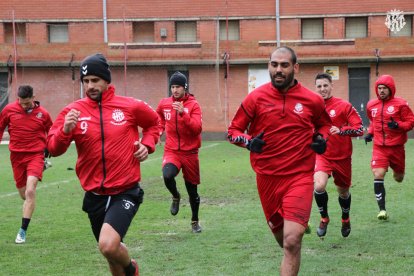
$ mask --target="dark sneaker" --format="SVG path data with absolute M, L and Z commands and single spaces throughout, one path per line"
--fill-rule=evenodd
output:
M 351 227 L 350 220 L 349 218 L 346 220 L 342 219 L 342 222 L 341 233 L 344 238 L 349 236 L 349 235 L 351 231 Z
M 192 228 L 192 232 L 194 233 L 198 233 L 202 232 L 202 229 L 199 223 L 199 221 L 192 221 L 191 224 Z
M 318 237 L 323 237 L 325 236 L 327 231 L 327 227 L 329 223 L 329 217 L 325 217 L 327 218 L 321 218 L 320 224 L 318 228 L 317 229 L 317 233 Z
M 175 216 L 179 211 L 180 195 L 178 198 L 174 198 L 173 196 L 172 201 L 170 209 L 171 214 Z
M 139 270 L 138 265 L 136 261 L 137 260 L 131 259 L 131 261 L 134 267 L 135 267 L 135 271 L 134 276 L 139 276 Z

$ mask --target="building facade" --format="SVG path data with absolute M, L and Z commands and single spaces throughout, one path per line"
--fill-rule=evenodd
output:
M 155 108 L 160 99 L 168 95 L 168 78 L 174 71 L 179 70 L 188 75 L 190 92 L 196 96 L 203 110 L 203 134 L 205 138 L 221 139 L 225 137 L 226 128 L 241 100 L 255 87 L 268 81 L 267 64 L 271 52 L 278 45 L 293 47 L 298 54 L 300 69 L 297 79 L 311 89 L 314 85 L 314 76 L 321 71 L 329 72 L 334 78 L 335 95 L 350 101 L 357 109 L 366 122 L 365 106 L 367 101 L 375 96 L 373 85 L 378 75 L 389 74 L 394 76 L 397 86 L 397 95 L 404 97 L 413 107 L 414 95 L 411 91 L 414 86 L 414 46 L 413 29 L 414 1 L 399 0 L 391 1 L 382 0 L 348 1 L 267 0 L 247 1 L 242 0 L 178 1 L 153 1 L 118 0 L 104 1 L 26 0 L 0 2 L 0 100 L 2 105 L 15 100 L 18 84 L 29 84 L 34 87 L 37 99 L 48 109 L 54 119 L 63 107 L 72 101 L 84 96 L 79 80 L 79 64 L 85 56 L 99 52 L 104 54 L 110 63 L 113 81 L 119 94 L 138 98 L 146 101 Z

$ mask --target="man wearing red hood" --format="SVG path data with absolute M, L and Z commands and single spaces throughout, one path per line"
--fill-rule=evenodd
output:
M 389 166 L 393 171 L 393 177 L 398 182 L 402 182 L 404 177 L 405 169 L 405 144 L 407 141 L 407 132 L 411 130 L 414 126 L 414 115 L 407 102 L 403 99 L 395 96 L 396 90 L 395 83 L 393 77 L 389 75 L 383 75 L 376 81 L 375 86 L 376 94 L 378 99 L 374 99 L 368 102 L 367 107 L 367 115 L 370 122 L 368 133 L 365 137 L 365 143 L 370 142 L 374 139 L 371 163 L 371 167 L 374 177 L 374 190 L 376 198 L 380 211 L 377 217 L 380 220 L 387 220 L 389 216 L 386 211 L 385 204 L 385 195 L 384 178 Z

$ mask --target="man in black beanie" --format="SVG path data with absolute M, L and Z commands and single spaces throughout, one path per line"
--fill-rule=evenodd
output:
M 182 168 L 184 181 L 189 198 L 192 214 L 191 224 L 193 233 L 200 233 L 202 230 L 199 223 L 198 213 L 200 202 L 200 198 L 198 194 L 197 187 L 200 182 L 199 162 L 198 151 L 201 145 L 202 115 L 200 107 L 194 96 L 187 92 L 188 88 L 187 79 L 185 75 L 177 71 L 170 77 L 170 89 L 172 96 L 161 100 L 157 108 L 157 112 L 161 120 L 161 133 L 165 131 L 166 138 L 162 168 L 163 176 L 165 185 L 172 195 L 172 203 L 170 209 L 171 214 L 175 216 L 178 213 L 181 196 L 177 189 L 175 178 Z
M 82 209 L 88 214 L 93 233 L 98 243 L 101 253 L 108 261 L 111 273 L 115 275 L 138 275 L 138 266 L 135 260 L 131 258 L 125 245 L 123 239 L 143 199 L 144 192 L 138 183 L 141 179 L 140 162 L 145 160 L 155 149 L 155 145 L 159 139 L 159 119 L 157 113 L 145 102 L 131 98 L 116 95 L 114 86 L 110 84 L 111 80 L 111 73 L 105 58 L 101 53 L 86 57 L 82 62 L 80 70 L 80 78 L 87 97 L 70 104 L 61 111 L 51 129 L 47 141 L 48 150 L 52 156 L 58 156 L 64 153 L 70 145 L 71 141 L 75 141 L 78 155 L 76 170 L 81 185 L 85 192 Z M 141 138 L 137 128 L 143 128 Z

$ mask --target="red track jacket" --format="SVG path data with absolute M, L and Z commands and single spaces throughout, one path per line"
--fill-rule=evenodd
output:
M 46 147 L 46 136 L 52 124 L 51 118 L 48 112 L 44 108 L 40 106 L 39 102 L 35 101 L 35 106 L 30 114 L 21 107 L 17 99 L 16 102 L 8 104 L 3 110 L 0 115 L 0 142 L 1 140 L 5 129 L 8 125 L 8 131 L 10 135 L 9 148 L 11 152 L 43 152 Z
M 405 100 L 395 96 L 396 90 L 394 79 L 389 75 L 382 75 L 376 82 L 375 89 L 378 99 L 370 100 L 367 105 L 367 116 L 370 121 L 370 125 L 367 132 L 374 136 L 374 144 L 382 146 L 393 146 L 406 144 L 407 139 L 407 132 L 411 130 L 414 126 L 414 116 L 412 111 Z M 377 87 L 381 84 L 387 86 L 391 92 L 389 99 L 385 100 L 380 100 L 378 96 L 378 91 Z M 391 120 L 391 116 L 398 124 L 398 129 L 389 129 L 388 124 Z
M 165 149 L 175 151 L 192 151 L 197 150 L 201 147 L 202 115 L 201 109 L 193 94 L 186 93 L 184 97 L 179 100 L 183 102 L 184 108 L 184 112 L 181 114 L 172 109 L 172 104 L 175 100 L 174 97 L 165 98 L 160 101 L 157 108 L 157 112 L 160 118 L 161 124 L 160 134 L 166 131 L 166 138 Z
M 310 146 L 314 132 L 321 133 L 326 140 L 332 123 L 326 111 L 323 98 L 318 94 L 304 87 L 295 80 L 296 84 L 285 93 L 279 92 L 270 82 L 257 88 L 246 97 L 237 111 L 228 130 L 228 138 L 231 142 L 236 136 L 244 136 L 249 140 L 263 131 L 265 144 L 261 153 L 250 152 L 251 165 L 256 173 L 267 175 L 289 175 L 301 172 L 313 172 L 315 164 L 315 155 Z
M 334 97 L 325 100 L 326 110 L 332 120 L 332 124 L 340 129 L 340 133 L 337 135 L 333 135 L 329 136 L 328 146 L 326 151 L 323 155 L 331 160 L 339 160 L 349 158 L 352 156 L 352 141 L 351 137 L 361 136 L 364 134 L 362 120 L 355 108 L 348 102 L 342 99 Z
M 141 143 L 147 146 L 149 153 L 152 153 L 159 138 L 159 120 L 155 111 L 145 102 L 131 98 L 115 95 L 115 87 L 111 85 L 102 95 L 102 99 L 100 103 L 92 100 L 87 97 L 70 104 L 59 114 L 48 135 L 47 146 L 52 156 L 59 156 L 67 150 L 71 142 L 75 140 L 78 156 L 76 167 L 76 172 L 85 191 L 90 191 L 100 194 L 114 195 L 129 189 L 141 179 L 140 168 L 140 162 L 132 154 L 137 150 L 133 143 L 139 140 L 138 126 L 142 128 L 143 135 Z M 65 135 L 63 128 L 65 116 L 72 108 L 81 112 L 77 125 L 71 133 Z

